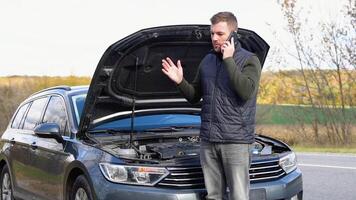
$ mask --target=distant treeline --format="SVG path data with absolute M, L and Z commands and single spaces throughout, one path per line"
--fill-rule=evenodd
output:
M 329 119 L 332 115 L 332 123 L 336 125 L 342 123 L 346 123 L 353 127 L 354 122 L 356 118 L 356 109 L 353 103 L 356 98 L 356 93 L 355 80 L 349 79 L 356 75 L 356 71 L 348 71 L 342 74 L 346 84 L 342 88 L 348 95 L 349 100 L 343 102 L 349 102 L 345 107 L 351 109 L 338 109 L 340 99 L 337 92 L 337 85 L 334 80 L 333 71 L 325 71 L 323 78 L 327 77 L 329 86 L 321 89 L 325 89 L 326 100 L 333 101 L 334 109 L 325 109 L 330 107 L 322 107 L 308 104 L 305 88 L 302 83 L 304 78 L 296 71 L 264 72 L 261 77 L 258 99 L 257 120 L 257 124 L 289 126 L 295 124 L 300 124 L 315 127 L 315 121 L 323 127 L 328 127 L 330 123 Z M 79 77 L 75 76 L 61 77 L 35 76 L 12 76 L 10 77 L 0 77 L 0 134 L 6 127 L 13 113 L 21 102 L 31 94 L 42 89 L 54 86 L 61 85 L 75 86 L 78 85 L 89 85 L 92 77 Z M 310 91 L 314 92 L 317 88 L 310 84 Z M 318 93 L 313 94 L 318 100 L 318 95 L 322 94 L 319 89 Z M 294 105 L 296 106 L 277 106 L 282 104 Z
M 260 83 L 258 98 L 258 104 L 283 104 L 306 105 L 310 104 L 306 99 L 307 93 L 302 75 L 299 71 L 289 70 L 291 71 L 280 71 L 276 72 L 268 71 L 262 73 Z M 91 77 L 87 77 L 69 76 L 65 77 L 35 76 L 10 76 L 6 77 L 0 77 L 0 89 L 1 95 L 4 90 L 15 90 L 19 89 L 24 96 L 26 96 L 36 91 L 49 87 L 60 85 L 66 85 L 70 86 L 81 85 L 86 85 L 90 84 Z M 336 70 L 323 70 L 322 76 L 316 78 L 325 79 L 325 85 L 310 85 L 310 92 L 315 93 L 314 96 L 318 96 L 324 92 L 326 97 L 332 101 L 336 101 L 337 105 L 340 100 L 338 90 L 338 85 L 335 76 Z M 344 93 L 348 94 L 349 99 L 356 99 L 356 83 L 354 79 L 356 76 L 356 70 L 349 70 L 341 73 L 341 79 L 343 79 L 345 83 L 343 86 Z M 315 76 L 315 75 L 305 72 L 307 76 Z M 349 106 L 355 106 L 352 102 Z M 318 90 L 326 90 L 324 91 L 317 91 Z
M 269 71 L 262 73 L 260 84 L 258 100 L 258 104 L 282 104 L 305 105 L 311 105 L 313 100 L 316 104 L 335 105 L 339 106 L 343 104 L 350 107 L 355 106 L 356 94 L 356 70 L 342 70 L 338 72 L 335 70 L 320 70 L 316 72 L 311 70 L 304 70 L 302 73 L 299 69 L 295 71 L 285 71 L 273 72 Z M 338 80 L 342 80 L 342 87 L 340 87 Z M 312 101 L 310 100 L 310 96 L 312 97 Z

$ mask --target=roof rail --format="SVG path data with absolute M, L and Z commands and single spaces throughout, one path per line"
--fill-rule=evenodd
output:
M 39 91 L 32 94 L 31 96 L 33 96 L 39 93 L 52 90 L 56 89 L 60 89 L 68 91 L 72 90 L 71 89 L 71 87 L 66 85 L 58 85 L 60 86 L 56 86 L 44 89 Z

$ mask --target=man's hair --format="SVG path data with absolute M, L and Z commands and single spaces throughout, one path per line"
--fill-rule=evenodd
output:
M 230 12 L 220 12 L 212 16 L 210 20 L 212 25 L 214 25 L 220 22 L 227 22 L 227 25 L 234 30 L 237 31 L 238 25 L 237 19 L 236 18 L 234 14 Z

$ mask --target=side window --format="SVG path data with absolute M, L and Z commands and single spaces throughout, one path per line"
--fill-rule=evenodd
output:
M 20 107 L 13 120 L 11 126 L 11 128 L 17 128 L 15 129 L 19 128 L 19 126 L 23 117 L 23 116 L 25 113 L 29 105 L 29 103 L 26 104 Z
M 23 129 L 33 130 L 38 123 L 39 123 L 41 119 L 40 118 L 45 105 L 46 105 L 47 99 L 48 98 L 43 98 L 35 100 L 34 100 L 29 110 L 24 123 Z
M 65 105 L 61 97 L 56 96 L 52 96 L 50 100 L 44 115 L 43 123 L 57 123 L 60 127 L 60 131 L 62 135 L 66 135 L 67 134 L 64 134 L 68 132 L 67 121 L 67 117 L 66 112 Z

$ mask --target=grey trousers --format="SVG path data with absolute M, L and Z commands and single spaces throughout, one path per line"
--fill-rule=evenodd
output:
M 207 200 L 219 200 L 223 199 L 228 186 L 230 200 L 249 200 L 249 195 L 250 184 L 249 175 L 249 170 L 251 161 L 251 157 L 249 149 L 250 145 L 248 144 L 235 144 L 213 143 L 201 141 L 200 158 L 205 180 L 205 185 L 208 193 L 206 197 Z

